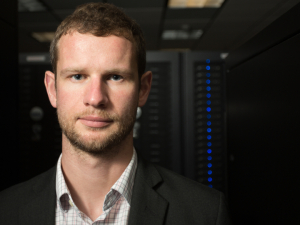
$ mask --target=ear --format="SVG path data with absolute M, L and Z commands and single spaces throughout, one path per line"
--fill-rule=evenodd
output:
M 141 107 L 144 105 L 145 105 L 146 102 L 151 89 L 152 77 L 152 72 L 150 71 L 148 71 L 144 73 L 141 78 L 140 83 L 139 98 L 139 102 L 138 106 Z
M 44 81 L 45 85 L 49 100 L 51 104 L 55 109 L 57 105 L 56 102 L 56 95 L 55 78 L 55 74 L 50 71 L 46 71 Z

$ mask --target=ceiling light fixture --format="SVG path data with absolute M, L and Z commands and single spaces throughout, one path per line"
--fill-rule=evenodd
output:
M 165 40 L 184 40 L 193 39 L 197 39 L 202 35 L 203 31 L 201 30 L 193 30 L 189 31 L 185 30 L 165 30 L 164 32 L 163 30 L 162 39 Z
M 220 53 L 220 58 L 224 60 L 225 59 L 226 59 L 229 54 L 230 53 Z
M 33 32 L 32 35 L 33 39 L 34 38 L 40 42 L 51 42 L 54 38 L 55 32 Z
M 32 12 L 37 11 L 45 11 L 46 9 L 46 8 L 42 3 L 37 0 L 18 0 L 18 10 L 19 12 L 28 11 Z
M 168 7 L 171 8 L 202 8 L 206 7 L 215 8 L 219 8 L 223 4 L 224 0 L 169 0 L 168 3 Z

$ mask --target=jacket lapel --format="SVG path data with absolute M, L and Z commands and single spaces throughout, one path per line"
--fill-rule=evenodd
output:
M 135 224 L 144 225 L 160 225 L 164 223 L 166 212 L 168 206 L 168 202 L 155 191 L 155 186 L 156 186 L 163 182 L 162 178 L 154 166 L 145 162 L 139 157 L 138 165 L 134 183 L 131 205 L 130 213 L 129 218 L 129 225 L 137 225 Z
M 129 219 L 129 225 L 137 225 L 135 224 L 144 225 L 163 225 L 168 205 L 168 202 L 155 191 L 155 186 L 160 185 L 163 181 L 160 175 L 154 166 L 146 162 L 139 157 L 138 160 L 138 165 L 135 177 L 134 185 L 133 189 Z M 55 183 L 56 171 L 56 166 L 55 166 L 41 179 L 37 181 L 36 185 L 32 187 L 32 192 L 30 199 L 26 205 L 21 207 L 19 213 L 19 224 L 29 225 L 36 224 L 55 225 L 55 219 L 56 191 Z
M 55 213 L 56 195 L 55 186 L 56 166 L 49 171 L 47 175 L 37 182 L 32 188 L 32 196 L 30 196 L 30 201 L 25 205 L 20 208 L 19 217 L 19 224 L 23 224 L 28 225 L 36 224 L 55 225 Z

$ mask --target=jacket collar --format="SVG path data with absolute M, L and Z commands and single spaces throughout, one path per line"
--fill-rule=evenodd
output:
M 155 224 L 160 225 L 164 222 L 166 211 L 169 203 L 155 191 L 155 187 L 159 186 L 163 181 L 155 166 L 146 162 L 140 157 L 138 157 L 138 164 L 133 189 L 129 219 L 129 225 L 134 225 L 138 224 L 151 225 Z M 56 195 L 55 188 L 56 166 L 46 172 L 32 188 L 33 193 L 31 199 L 28 204 L 20 208 L 20 212 L 19 224 L 40 224 L 51 225 L 55 224 L 55 215 Z
M 138 163 L 133 190 L 132 199 L 132 205 L 130 210 L 129 221 L 128 225 L 142 224 L 146 225 L 150 225 L 154 224 L 159 225 L 163 224 L 165 218 L 166 212 L 168 206 L 168 202 L 161 196 L 155 191 L 155 188 L 161 184 L 163 180 L 154 165 L 150 164 L 146 162 L 140 157 L 138 159 Z
M 19 215 L 19 224 L 24 224 L 28 225 L 35 224 L 40 224 L 51 225 L 55 224 L 55 210 L 56 198 L 55 187 L 56 167 L 53 167 L 43 175 L 41 175 L 36 184 L 32 186 L 32 191 L 31 196 L 32 196 L 30 200 L 27 204 L 20 208 Z

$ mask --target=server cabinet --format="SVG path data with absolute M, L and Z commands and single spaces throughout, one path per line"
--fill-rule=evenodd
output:
M 138 114 L 138 117 L 135 125 L 136 131 L 134 142 L 137 149 L 144 158 L 152 162 L 174 171 L 178 173 L 182 173 L 181 162 L 181 155 L 180 116 L 180 68 L 179 53 L 153 52 L 147 52 L 147 60 L 146 71 L 148 70 L 152 71 L 153 75 L 152 85 L 148 101 Z
M 51 105 L 48 98 L 44 84 L 44 75 L 46 70 L 52 70 L 50 63 L 49 53 L 41 54 L 42 53 L 33 54 L 19 54 L 19 100 L 20 136 L 19 140 L 20 144 L 20 180 L 23 181 L 30 179 L 30 178 L 43 172 L 55 165 L 61 152 L 61 131 L 57 120 L 56 111 Z
M 225 104 L 224 73 L 224 66 L 223 61 L 220 57 L 220 53 L 198 52 L 192 52 L 184 54 L 183 105 L 184 110 L 183 117 L 184 143 L 184 175 L 190 178 L 226 193 L 226 160 L 227 162 L 225 137 Z
M 228 147 L 235 160 L 230 163 L 229 193 L 230 199 L 229 203 L 235 224 L 300 224 L 299 216 L 295 212 L 299 203 L 298 193 L 299 189 L 300 153 L 299 134 L 300 121 L 299 116 L 299 97 L 300 69 L 299 64 L 300 32 L 267 50 L 259 54 L 230 71 L 227 76 L 228 92 Z M 243 208 L 239 207 L 243 203 Z
M 300 166 L 299 162 L 300 156 L 299 132 L 300 120 L 299 102 L 300 94 L 299 88 L 300 78 L 299 56 L 300 42 L 300 24 L 294 22 L 300 20 L 300 2 L 242 46 L 230 53 L 226 61 L 228 72 L 226 79 L 227 88 L 228 130 L 228 149 L 231 157 L 229 168 L 229 205 L 232 215 L 233 223 L 246 225 L 254 224 L 258 225 L 267 224 L 300 224 L 300 219 L 297 212 L 299 203 L 299 176 Z

